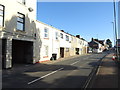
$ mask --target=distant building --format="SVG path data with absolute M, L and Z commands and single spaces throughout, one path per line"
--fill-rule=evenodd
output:
M 90 43 L 89 41 L 89 51 L 97 53 L 103 52 L 106 48 L 105 47 L 104 40 L 93 39 L 93 37 Z
M 120 49 L 120 39 L 117 39 L 117 47 L 119 47 Z

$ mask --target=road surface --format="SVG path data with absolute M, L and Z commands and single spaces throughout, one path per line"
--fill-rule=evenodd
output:
M 91 54 L 80 56 L 76 56 L 78 57 L 71 58 L 64 60 L 57 61 L 53 63 L 44 63 L 32 65 L 25 65 L 12 68 L 14 69 L 7 70 L 3 70 L 3 74 L 2 79 L 3 79 L 2 84 L 3 88 L 82 88 L 88 78 L 89 74 L 91 73 L 93 68 L 98 65 L 100 60 L 108 53 L 105 52 L 103 53 L 95 54 Z

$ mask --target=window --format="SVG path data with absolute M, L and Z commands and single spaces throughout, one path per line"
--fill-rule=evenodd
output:
M 74 40 L 75 43 L 77 41 L 75 37 Z
M 25 5 L 26 4 L 26 0 L 17 0 L 18 2 Z
M 0 5 L 0 26 L 4 26 L 4 6 L 2 5 Z
M 66 41 L 69 41 L 69 37 L 70 36 L 66 35 Z
M 80 46 L 82 43 L 82 41 L 80 41 Z
M 69 48 L 66 48 L 66 52 L 69 52 Z
M 48 46 L 45 45 L 44 48 L 44 55 L 47 56 L 48 56 Z
M 63 34 L 61 33 L 60 33 L 60 38 L 64 39 L 63 38 Z
M 55 39 L 58 40 L 58 32 L 55 32 Z
M 71 41 L 73 41 L 73 37 L 71 37 Z
M 82 42 L 84 46 L 84 42 L 82 40 Z
M 48 29 L 46 27 L 44 30 L 44 37 L 47 38 L 48 38 Z
M 19 30 L 24 31 L 25 27 L 25 15 L 20 13 L 18 13 L 17 18 L 17 30 Z

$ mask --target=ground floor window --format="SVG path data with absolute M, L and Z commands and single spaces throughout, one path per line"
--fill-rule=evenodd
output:
M 46 45 L 44 45 L 44 56 L 48 56 L 48 46 Z
M 69 48 L 66 48 L 66 52 L 69 52 Z

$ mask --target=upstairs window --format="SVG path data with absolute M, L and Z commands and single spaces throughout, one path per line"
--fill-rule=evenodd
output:
M 71 35 L 71 41 L 73 41 L 73 37 Z
M 76 38 L 74 38 L 74 42 L 77 42 Z
M 63 34 L 61 33 L 60 33 L 60 38 L 64 39 L 63 38 Z
M 66 41 L 69 41 L 69 37 L 70 36 L 66 35 Z
M 48 29 L 46 27 L 44 30 L 44 38 L 48 38 Z
M 58 32 L 55 32 L 55 39 L 58 40 Z
M 82 43 L 82 41 L 80 41 L 80 46 Z
M 25 29 L 25 15 L 20 13 L 18 13 L 17 16 L 17 30 L 19 30 L 24 31 Z
M 0 26 L 4 26 L 4 6 L 2 5 L 0 5 Z

